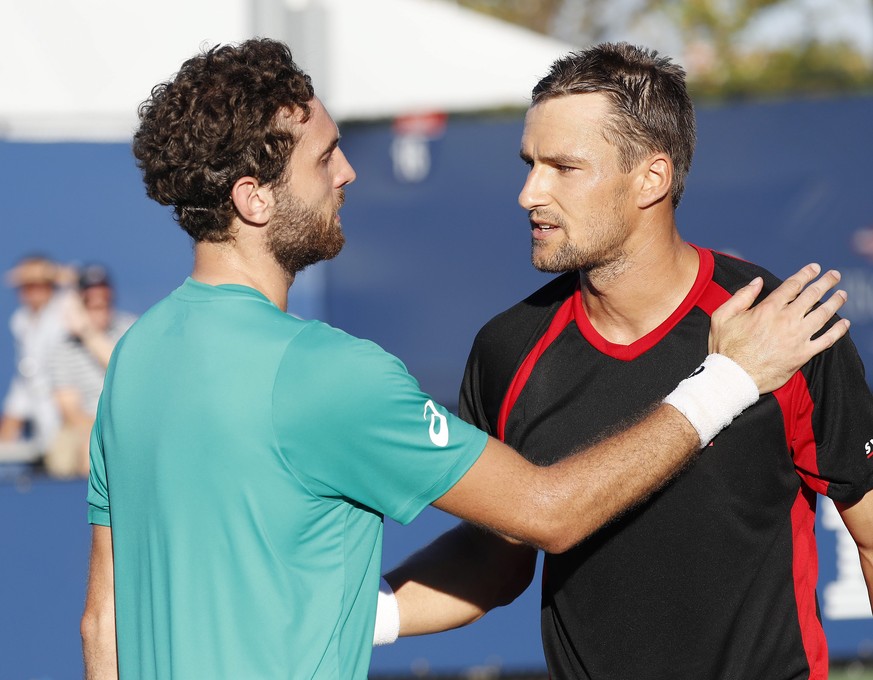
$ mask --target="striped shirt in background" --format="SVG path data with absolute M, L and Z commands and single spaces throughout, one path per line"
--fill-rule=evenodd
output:
M 49 373 L 53 389 L 72 388 L 79 392 L 83 411 L 96 415 L 99 397 L 102 390 L 105 372 L 105 368 L 91 353 L 78 338 L 68 335 L 49 356 Z M 120 339 L 137 318 L 128 312 L 114 312 L 107 333 L 108 337 L 115 343 Z

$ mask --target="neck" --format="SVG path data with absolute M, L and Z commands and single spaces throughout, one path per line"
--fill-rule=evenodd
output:
M 294 280 L 293 276 L 286 273 L 269 254 L 257 248 L 248 248 L 237 241 L 232 243 L 215 243 L 201 242 L 196 244 L 194 250 L 194 265 L 191 277 L 199 282 L 211 285 L 234 284 L 249 286 L 262 293 L 281 310 L 287 311 L 288 291 Z
M 630 244 L 622 260 L 613 266 L 581 274 L 583 302 L 592 325 L 608 341 L 618 344 L 630 344 L 646 335 L 666 320 L 688 294 L 696 278 L 699 266 L 699 258 L 693 247 L 682 241 L 674 228 L 668 238 L 655 238 L 638 244 Z

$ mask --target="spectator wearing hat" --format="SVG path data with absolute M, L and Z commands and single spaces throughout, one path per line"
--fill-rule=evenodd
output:
M 68 334 L 60 343 L 49 359 L 49 372 L 54 398 L 61 415 L 61 427 L 49 446 L 44 459 L 46 471 L 54 477 L 72 477 L 87 476 L 89 467 L 89 440 L 106 369 L 114 346 L 135 320 L 135 316 L 114 309 L 114 293 L 109 274 L 103 265 L 93 264 L 81 269 L 78 284 L 78 295 L 73 295 L 64 307 Z
M 59 414 L 53 398 L 48 371 L 48 357 L 66 333 L 63 311 L 64 290 L 75 279 L 71 269 L 57 264 L 43 255 L 31 255 L 21 259 L 14 268 L 6 273 L 6 282 L 17 290 L 20 305 L 10 317 L 10 328 L 14 343 L 15 369 L 8 391 L 3 402 L 0 420 L 0 442 L 12 442 L 29 436 L 37 453 L 44 452 L 48 443 L 54 437 L 60 422 Z

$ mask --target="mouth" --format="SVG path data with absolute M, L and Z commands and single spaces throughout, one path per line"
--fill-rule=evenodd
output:
M 531 220 L 530 222 L 532 237 L 536 239 L 541 239 L 548 238 L 549 234 L 560 231 L 560 227 L 553 224 L 542 222 L 538 222 Z

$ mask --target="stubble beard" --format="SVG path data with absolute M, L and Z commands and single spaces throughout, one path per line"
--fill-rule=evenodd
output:
M 340 223 L 336 216 L 344 201 L 344 192 L 340 189 L 335 208 L 326 216 L 323 212 L 305 204 L 298 198 L 291 196 L 283 197 L 277 205 L 267 238 L 267 246 L 271 254 L 286 273 L 293 276 L 313 264 L 334 258 L 342 250 L 345 240 Z
M 532 238 L 531 259 L 533 266 L 541 272 L 558 274 L 573 271 L 581 271 L 588 275 L 602 277 L 621 270 L 626 259 L 624 244 L 630 230 L 629 224 L 617 214 L 593 216 L 592 223 L 601 225 L 598 230 L 589 229 L 589 235 L 595 239 L 583 249 L 571 240 L 564 220 L 558 215 L 545 211 L 531 211 L 530 216 L 532 220 L 534 215 L 545 220 L 564 233 L 564 240 L 551 252 L 547 243 Z
M 608 245 L 604 244 L 603 248 L 583 250 L 569 241 L 565 241 L 551 254 L 539 253 L 545 248 L 538 242 L 534 240 L 532 250 L 532 264 L 538 270 L 545 273 L 565 273 L 571 271 L 581 271 L 587 274 L 604 273 L 620 267 L 626 256 L 620 242 Z

